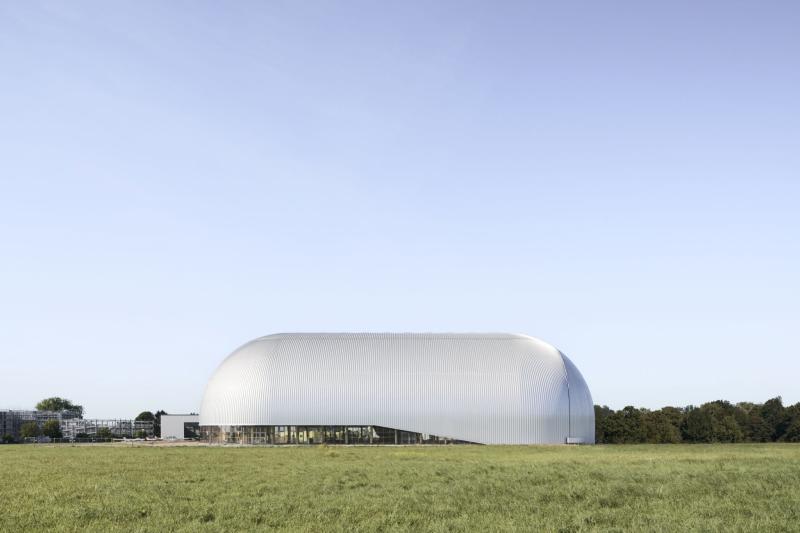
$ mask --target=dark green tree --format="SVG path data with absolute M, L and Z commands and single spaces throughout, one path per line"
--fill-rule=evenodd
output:
M 740 412 L 737 407 L 726 401 L 719 400 L 705 404 L 700 408 L 707 409 L 710 413 L 712 418 L 713 442 L 739 442 L 743 440 L 744 435 L 738 420 L 746 420 L 746 414 Z
M 682 419 L 682 413 L 679 409 L 671 407 L 666 407 L 660 410 L 645 413 L 643 419 L 645 435 L 645 441 L 649 443 L 681 443 L 680 423 Z
M 152 412 L 148 411 L 143 411 L 136 416 L 135 420 L 138 421 L 155 421 L 155 416 Z
M 770 441 L 779 441 L 788 428 L 792 418 L 782 404 L 782 398 L 779 396 L 766 401 L 761 407 L 760 412 L 761 416 L 769 427 L 771 432 Z
M 96 433 L 96 437 L 100 439 L 111 439 L 113 436 L 112 432 L 109 428 L 105 427 L 102 427 L 97 429 Z
M 36 409 L 43 411 L 72 411 L 78 413 L 78 416 L 82 418 L 84 410 L 83 406 L 71 402 L 70 400 L 58 397 L 50 397 L 52 398 L 47 398 L 41 401 L 36 404 Z
M 42 434 L 53 439 L 62 438 L 62 434 L 58 420 L 47 420 L 42 427 Z
M 595 442 L 599 444 L 607 442 L 606 432 L 607 424 L 607 419 L 614 411 L 607 406 L 594 405 L 595 419 Z
M 714 421 L 714 437 L 716 442 L 726 442 L 730 443 L 741 442 L 743 439 L 743 433 L 735 417 L 731 415 L 725 415 L 720 419 Z
M 14 442 L 15 440 L 12 434 L 4 434 L 2 437 L 2 442 L 5 444 L 10 444 Z
M 760 408 L 749 411 L 747 420 L 744 426 L 745 436 L 746 440 L 753 442 L 768 442 L 771 440 L 773 431 L 769 424 L 764 420 L 760 413 Z
M 787 430 L 783 436 L 783 440 L 786 442 L 800 442 L 800 417 L 796 417 L 790 424 Z
M 28 438 L 37 437 L 41 435 L 41 431 L 38 425 L 35 421 L 29 421 L 21 425 L 20 432 L 20 436 L 24 438 Z
M 684 441 L 693 442 L 713 442 L 713 424 L 710 413 L 706 410 L 689 405 L 681 428 Z
M 626 406 L 621 410 L 613 413 L 607 417 L 606 434 L 607 442 L 620 444 L 625 443 L 641 443 L 645 442 L 646 438 L 645 430 L 643 424 L 643 411 L 632 406 Z
M 691 442 L 741 442 L 744 438 L 744 434 L 737 420 L 737 407 L 726 401 L 720 400 L 704 404 L 697 408 L 691 407 L 687 409 L 687 413 L 681 429 L 684 441 Z M 741 419 L 743 415 L 738 415 Z
M 800 403 L 798 403 L 785 409 L 789 418 L 789 422 L 786 430 L 781 439 L 786 442 L 800 442 Z

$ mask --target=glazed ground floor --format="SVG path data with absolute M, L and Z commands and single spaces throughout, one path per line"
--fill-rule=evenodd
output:
M 374 445 L 387 444 L 453 444 L 466 442 L 440 436 L 412 432 L 379 426 L 231 426 L 200 426 L 200 438 L 210 443 L 261 444 L 370 444 Z

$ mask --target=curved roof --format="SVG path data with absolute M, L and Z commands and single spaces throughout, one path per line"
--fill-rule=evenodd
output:
M 564 443 L 568 437 L 594 443 L 594 411 L 591 395 L 584 379 L 571 361 L 553 346 L 535 338 L 515 334 L 321 333 L 284 333 L 257 338 L 236 350 L 222 362 L 206 386 L 200 412 L 200 425 L 374 425 L 480 443 Z

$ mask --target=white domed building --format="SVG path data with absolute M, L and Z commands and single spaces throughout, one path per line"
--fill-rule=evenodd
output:
M 490 444 L 539 444 L 594 443 L 594 408 L 589 388 L 575 365 L 555 347 L 530 336 L 507 334 L 325 333 L 287 333 L 266 336 L 249 342 L 226 357 L 207 384 L 200 411 L 200 431 L 209 441 L 254 444 L 322 443 L 343 444 L 477 443 Z

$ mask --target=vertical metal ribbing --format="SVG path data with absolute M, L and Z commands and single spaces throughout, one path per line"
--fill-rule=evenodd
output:
M 567 370 L 566 364 L 564 362 L 564 355 L 559 350 L 558 354 L 561 361 L 562 366 L 564 373 L 564 379 L 566 383 L 567 400 L 568 412 L 568 430 L 567 435 L 565 439 L 565 444 L 572 435 L 572 411 L 570 389 L 570 383 L 569 374 Z
M 595 439 L 594 426 L 594 403 L 590 392 L 585 380 L 580 372 L 568 357 L 563 354 L 561 354 L 564 365 L 566 369 L 571 388 L 571 418 L 573 423 L 571 436 L 585 443 L 594 443 Z

